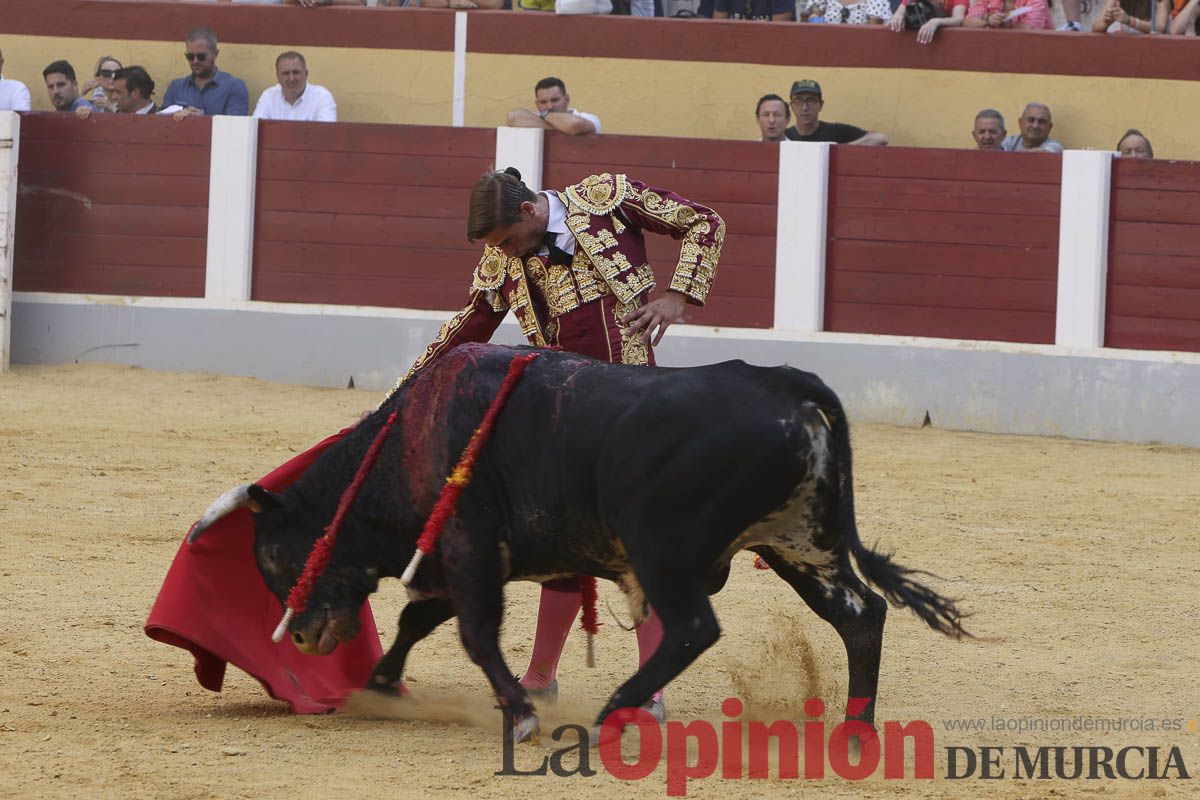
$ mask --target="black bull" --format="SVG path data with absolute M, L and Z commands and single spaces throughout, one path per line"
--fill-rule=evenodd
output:
M 647 602 L 660 616 L 665 634 L 658 650 L 608 701 L 597 722 L 619 708 L 642 705 L 717 640 L 721 631 L 707 596 L 723 588 L 733 555 L 745 549 L 758 553 L 840 635 L 847 650 L 850 698 L 871 698 L 857 718 L 873 722 L 886 603 L 859 579 L 850 562 L 893 603 L 908 607 L 937 631 L 961 636 L 960 615 L 954 604 L 912 579 L 912 572 L 862 544 L 855 525 L 848 423 L 837 396 L 815 375 L 786 367 L 762 368 L 734 362 L 684 369 L 619 366 L 556 351 L 540 351 L 505 405 L 433 556 L 425 560 L 415 577 L 394 644 L 375 668 L 369 687 L 386 692 L 398 687 L 410 649 L 447 619 L 457 615 L 464 649 L 486 675 L 509 719 L 529 729 L 534 707 L 503 659 L 498 642 L 505 582 L 584 574 L 616 581 L 630 598 L 631 611 L 640 618 Z M 234 503 L 254 507 L 255 551 L 261 574 L 282 603 L 386 418 L 398 405 L 400 414 L 344 523 L 327 569 L 315 583 L 307 609 L 290 624 L 294 643 L 304 651 L 325 653 L 357 634 L 357 612 L 381 579 L 402 574 L 436 498 L 520 349 L 468 344 L 437 360 L 327 452 L 288 491 L 274 495 L 252 484 L 234 492 Z M 230 507 L 209 512 L 196 531 Z

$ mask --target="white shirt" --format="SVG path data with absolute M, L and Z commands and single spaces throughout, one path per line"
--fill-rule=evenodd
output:
M 601 125 L 600 120 L 596 115 L 585 112 L 581 112 L 576 109 L 573 108 L 569 109 L 569 113 L 579 116 L 591 122 L 595 130 L 595 134 L 601 134 Z
M 556 234 L 555 244 L 558 248 L 571 255 L 575 252 L 575 238 L 566 225 L 567 210 L 565 206 L 554 192 L 539 192 L 548 199 L 549 210 L 548 215 L 547 232 Z M 536 254 L 544 256 L 548 254 L 548 249 L 543 242 Z
M 0 74 L 0 110 L 25 111 L 31 111 L 31 98 L 28 88 L 19 81 L 11 79 L 4 79 Z
M 279 84 L 270 87 L 263 92 L 258 101 L 252 116 L 259 119 L 278 120 L 337 122 L 336 103 L 331 93 L 325 88 L 308 82 L 304 91 L 294 104 L 290 104 L 284 99 L 282 88 Z

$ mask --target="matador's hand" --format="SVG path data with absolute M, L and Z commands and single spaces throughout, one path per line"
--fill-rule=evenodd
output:
M 621 323 L 630 327 L 631 332 L 643 330 L 641 338 L 643 343 L 657 346 L 670 325 L 680 320 L 686 303 L 686 296 L 679 292 L 668 291 L 661 297 L 621 318 Z

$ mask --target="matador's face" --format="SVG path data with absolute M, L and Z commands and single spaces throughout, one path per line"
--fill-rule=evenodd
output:
M 537 251 L 540 247 L 546 232 L 549 214 L 539 214 L 538 208 L 534 203 L 527 201 L 521 204 L 519 220 L 510 226 L 493 228 L 482 240 L 487 244 L 499 248 L 507 257 L 523 257 Z

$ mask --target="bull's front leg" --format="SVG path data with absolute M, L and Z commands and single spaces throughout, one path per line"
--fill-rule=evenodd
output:
M 503 576 L 497 532 L 489 526 L 470 528 L 456 518 L 448 524 L 442 535 L 440 547 L 441 565 L 446 578 L 446 585 L 459 620 L 460 637 L 469 657 L 486 675 L 507 721 L 513 728 L 514 741 L 520 742 L 533 738 L 538 732 L 538 720 L 525 689 L 520 685 L 503 658 L 499 644 L 499 635 L 503 614 Z
M 413 646 L 425 638 L 442 623 L 454 615 L 453 605 L 446 597 L 411 601 L 404 608 L 400 616 L 397 636 L 391 647 L 376 665 L 368 682 L 368 689 L 392 696 L 398 696 L 405 693 L 402 678 L 407 657 Z

